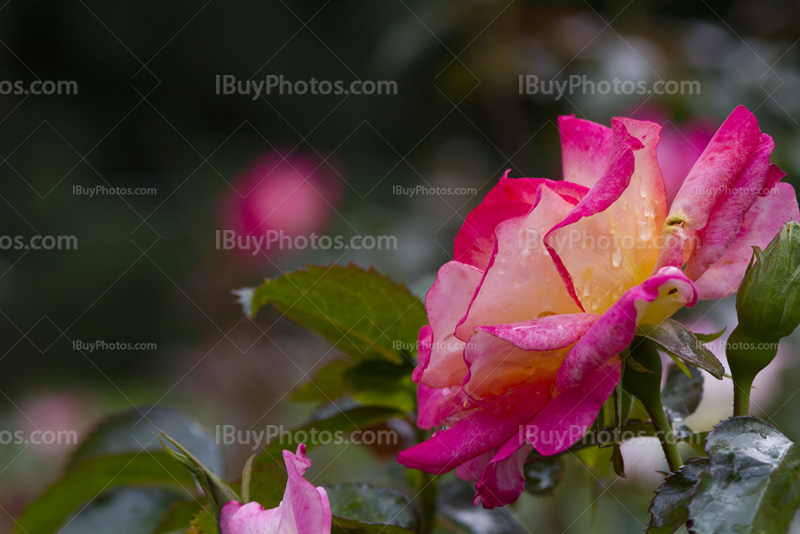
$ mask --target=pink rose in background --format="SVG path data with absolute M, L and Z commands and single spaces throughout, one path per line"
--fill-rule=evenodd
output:
M 438 475 L 454 469 L 459 477 L 477 482 L 475 501 L 488 509 L 515 501 L 524 490 L 523 462 L 533 449 L 546 456 L 564 451 L 584 435 L 621 378 L 619 354 L 633 341 L 637 324 L 657 324 L 685 305 L 693 306 L 700 295 L 691 275 L 687 276 L 673 260 L 675 247 L 662 247 L 662 227 L 671 236 L 664 183 L 656 157 L 661 127 L 652 122 L 623 118 L 613 118 L 611 128 L 569 116 L 560 118 L 564 181 L 503 177 L 465 221 L 455 241 L 454 260 L 442 266 L 425 300 L 430 325 L 420 331 L 419 364 L 413 376 L 418 385 L 418 426 L 425 429 L 441 428 L 428 440 L 399 454 L 399 463 Z M 770 240 L 783 222 L 799 212 L 791 186 L 776 183 L 773 169 L 763 185 L 776 193 L 766 196 L 775 213 L 769 222 L 744 218 L 742 229 L 735 225 L 731 250 Z M 737 109 L 710 143 L 715 157 L 701 158 L 685 182 L 697 187 L 696 169 L 708 169 L 706 184 L 722 185 L 714 176 L 743 173 L 740 153 L 733 146 L 726 152 L 722 139 L 737 128 L 752 128 L 750 121 L 740 121 L 743 107 Z M 711 192 L 696 192 L 696 203 L 715 206 L 709 221 L 740 207 L 739 197 L 709 197 Z M 729 278 L 751 259 L 738 253 L 718 269 L 727 288 L 737 283 Z M 686 213 L 685 184 L 671 213 Z M 761 170 L 764 152 L 748 145 L 751 155 L 755 150 Z M 695 208 L 691 221 L 700 220 Z
M 323 231 L 332 218 L 342 196 L 342 178 L 322 159 L 314 155 L 284 151 L 271 151 L 252 163 L 231 182 L 231 188 L 224 195 L 221 205 L 221 230 L 231 230 L 244 241 L 246 235 L 256 239 L 265 238 L 259 250 L 251 240 L 250 249 L 243 249 L 244 254 L 259 256 L 263 253 L 272 256 L 294 250 L 286 246 L 281 247 L 279 240 L 283 235 L 292 238 Z M 274 241 L 267 246 L 271 235 Z
M 305 453 L 306 444 L 299 444 L 295 455 L 286 449 L 283 452 L 288 478 L 283 498 L 278 508 L 266 510 L 256 502 L 244 504 L 234 501 L 229 502 L 222 508 L 220 518 L 221 534 L 331 534 L 332 515 L 329 501 L 326 491 L 321 487 L 315 487 L 303 478 L 303 474 L 311 464 Z

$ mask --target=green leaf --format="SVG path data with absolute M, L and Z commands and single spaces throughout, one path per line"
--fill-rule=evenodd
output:
M 303 426 L 294 429 L 279 437 L 260 454 L 259 460 L 266 463 L 282 462 L 282 450 L 288 450 L 295 451 L 299 443 L 306 443 L 307 451 L 327 441 L 331 443 L 348 443 L 359 436 L 353 436 L 353 432 L 362 431 L 381 423 L 393 417 L 403 417 L 404 413 L 394 409 L 381 407 L 359 407 L 341 411 L 334 406 L 335 414 L 325 418 L 313 419 Z
M 333 486 L 325 486 L 330 501 L 334 527 L 339 527 L 349 532 L 358 530 L 374 534 L 385 532 L 389 534 L 401 534 L 415 531 L 418 526 L 418 519 L 406 496 L 397 491 L 383 488 L 378 488 L 365 484 L 341 484 Z
M 666 381 L 661 394 L 662 403 L 667 414 L 671 421 L 677 423 L 683 421 L 685 417 L 695 412 L 702 399 L 703 393 L 703 375 L 695 366 L 689 367 L 690 378 L 675 364 L 669 364 Z
M 649 511 L 651 518 L 647 532 L 649 534 L 673 534 L 688 518 L 688 506 L 692 496 L 692 492 L 699 479 L 700 474 L 708 468 L 710 461 L 706 458 L 697 458 L 691 460 L 678 471 L 667 476 L 664 483 L 656 491 L 656 495 L 653 499 Z
M 416 385 L 411 378 L 413 367 L 410 363 L 401 367 L 386 361 L 370 360 L 361 363 L 343 374 L 347 390 L 349 390 L 353 399 L 366 406 L 382 406 L 408 412 L 414 410 L 416 405 Z
M 84 534 L 88 532 L 95 534 L 151 534 L 176 500 L 176 494 L 168 490 L 153 488 L 132 488 L 118 487 L 111 491 L 103 493 L 88 506 L 80 508 L 77 514 L 70 518 L 64 527 L 58 530 L 59 534 Z M 183 525 L 184 530 L 188 524 L 187 520 Z
M 646 324 L 637 326 L 637 335 L 646 337 L 654 341 L 659 349 L 673 357 L 695 366 L 708 372 L 717 379 L 722 379 L 725 369 L 719 361 L 703 344 L 693 333 L 681 324 L 671 319 L 666 319 L 660 323 L 653 325 Z
M 222 470 L 222 460 L 217 446 L 212 436 L 207 433 L 204 428 L 177 410 L 161 406 L 153 407 L 143 406 L 128 411 L 113 415 L 98 424 L 97 428 L 83 441 L 70 460 L 70 468 L 90 457 L 128 452 L 153 451 L 162 451 L 162 446 L 155 436 L 161 431 L 167 433 L 187 449 L 206 466 L 219 474 Z
M 692 523 L 692 532 L 699 534 L 726 532 L 745 532 L 755 534 L 774 534 L 786 531 L 800 503 L 800 481 L 796 471 L 800 454 L 791 450 L 794 444 L 774 427 L 754 417 L 735 417 L 718 424 L 707 438 L 706 450 L 710 458 L 710 468 L 700 475 L 693 499 L 689 507 L 689 518 Z
M 701 342 L 706 343 L 714 341 L 721 337 L 726 331 L 727 327 L 716 333 L 707 334 L 693 333 L 696 338 Z
M 507 507 L 500 507 L 488 510 L 481 507 L 475 507 L 472 502 L 475 491 L 473 485 L 460 482 L 441 485 L 437 502 L 438 513 L 436 522 L 439 527 L 458 534 L 529 534 L 522 524 L 511 512 Z
M 425 308 L 419 300 L 404 287 L 379 274 L 372 269 L 364 270 L 354 265 L 344 266 L 334 264 L 329 266 L 309 266 L 308 270 L 289 273 L 272 280 L 267 280 L 253 293 L 251 305 L 253 316 L 265 305 L 272 304 L 286 317 L 315 331 L 343 352 L 358 360 L 373 359 L 384 359 L 400 364 L 404 359 L 403 354 L 411 353 L 416 345 L 419 329 L 427 323 Z
M 539 457 L 530 463 L 526 463 L 523 468 L 523 472 L 525 477 L 525 490 L 534 495 L 541 496 L 551 496 L 556 488 L 563 480 L 565 476 L 565 470 L 563 458 L 559 456 L 550 456 L 548 457 Z
M 314 378 L 295 389 L 291 396 L 291 400 L 297 402 L 309 402 L 328 403 L 340 398 L 345 394 L 344 373 L 355 365 L 355 362 L 343 360 L 334 360 L 323 367 L 317 372 Z
M 163 488 L 174 492 L 177 497 L 184 498 L 195 493 L 195 483 L 189 472 L 167 453 L 162 451 L 139 453 L 126 453 L 117 455 L 89 458 L 78 463 L 60 480 L 54 484 L 40 497 L 26 508 L 18 520 L 14 532 L 18 534 L 54 534 L 64 522 L 80 505 L 92 501 L 102 493 L 122 486 Z

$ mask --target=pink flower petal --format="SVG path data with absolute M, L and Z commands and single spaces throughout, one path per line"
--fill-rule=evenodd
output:
M 453 411 L 459 408 L 456 399 L 455 393 L 449 388 L 436 389 L 427 387 L 423 384 L 419 384 L 417 392 L 418 404 L 418 409 L 417 426 L 422 429 L 430 429 L 442 426 Z
M 496 243 L 495 229 L 499 223 L 512 218 L 526 215 L 538 200 L 538 190 L 541 185 L 545 184 L 567 201 L 574 205 L 588 192 L 587 188 L 568 182 L 555 182 L 543 179 L 527 178 L 510 179 L 507 172 L 486 196 L 480 205 L 468 214 L 454 242 L 454 259 L 462 263 L 466 263 L 482 270 L 487 268 Z
M 463 342 L 454 336 L 456 326 L 465 314 L 483 276 L 481 271 L 467 264 L 451 261 L 441 267 L 436 281 L 427 293 L 426 300 L 426 307 L 432 333 L 431 350 L 427 364 L 417 375 L 421 382 L 432 388 L 440 388 L 461 384 L 467 371 L 466 366 L 463 361 Z
M 491 460 L 483 472 L 480 479 L 476 485 L 476 493 L 473 503 L 476 507 L 480 502 L 485 509 L 489 509 L 515 502 L 523 493 L 525 486 L 525 479 L 523 468 L 526 458 L 534 448 L 515 435 L 502 447 Z
M 761 133 L 754 115 L 743 106 L 738 106 L 724 122 L 709 143 L 693 167 L 675 198 L 670 209 L 669 221 L 683 221 L 688 229 L 696 229 L 704 228 L 718 198 L 727 191 L 761 141 Z
M 551 398 L 551 383 L 528 383 L 486 403 L 483 409 L 477 410 L 447 429 L 435 432 L 430 439 L 400 453 L 397 461 L 405 466 L 436 474 L 445 473 L 489 451 L 502 445 L 518 432 L 520 426 L 528 422 Z
M 612 152 L 605 173 L 571 213 L 548 233 L 545 242 L 569 292 L 585 311 L 601 313 L 610 307 L 624 291 L 643 281 L 651 274 L 658 256 L 658 240 L 666 213 L 666 202 L 663 182 L 656 160 L 656 147 L 659 137 L 660 127 L 654 123 L 616 117 L 613 122 Z
M 741 223 L 749 209 L 760 195 L 770 175 L 770 167 L 769 158 L 774 148 L 774 142 L 768 134 L 762 134 L 762 140 L 730 187 L 730 191 L 720 196 L 712 209 L 706 225 L 697 231 L 697 245 L 685 268 L 685 272 L 689 278 L 696 280 L 715 262 L 720 258 L 736 237 Z
M 735 239 L 720 258 L 695 282 L 701 299 L 718 299 L 725 298 L 737 291 L 753 254 L 752 246 L 765 248 L 779 231 L 784 223 L 793 219 L 800 220 L 800 213 L 794 188 L 789 183 L 777 183 L 767 196 L 757 198 L 739 226 Z
M 611 128 L 587 120 L 577 119 L 572 115 L 568 116 L 560 116 L 558 120 L 561 139 L 563 172 L 564 180 L 580 184 L 588 188 L 592 188 L 602 175 L 606 167 L 611 151 Z
M 281 507 L 281 528 L 283 532 L 302 534 L 330 534 L 331 528 L 331 512 L 329 500 L 324 489 L 315 487 L 309 482 L 303 478 L 303 474 L 311 464 L 305 453 L 305 444 L 299 444 L 296 455 L 286 450 L 282 451 L 287 470 L 288 480 Z
M 597 416 L 603 404 L 611 395 L 620 380 L 621 363 L 618 357 L 614 356 L 574 386 L 561 390 L 552 401 L 539 412 L 525 428 L 525 437 L 541 455 L 556 454 L 565 450 L 582 438 Z
M 534 318 L 543 313 L 572 313 L 580 311 L 558 281 L 558 274 L 546 250 L 542 245 L 541 238 L 571 210 L 573 205 L 551 189 L 549 184 L 539 188 L 541 199 L 526 216 L 510 219 L 500 224 L 496 229 L 497 243 L 491 262 L 474 297 L 455 332 L 458 339 L 467 340 L 478 326 L 511 323 Z
M 495 337 L 509 342 L 521 349 L 527 351 L 547 351 L 567 347 L 582 337 L 600 316 L 596 314 L 579 313 L 556 315 L 511 324 L 479 327 L 478 330 L 488 333 Z
M 481 327 L 466 343 L 464 360 L 470 368 L 462 387 L 467 395 L 479 400 L 502 394 L 509 389 L 529 381 L 542 381 L 553 382 L 557 370 L 568 352 L 568 348 L 584 335 L 599 316 L 592 314 L 568 314 L 554 316 L 508 325 Z
M 312 464 L 305 454 L 305 444 L 299 444 L 295 455 L 285 449 L 283 452 L 288 478 L 283 498 L 278 508 L 266 510 L 257 502 L 251 502 L 244 505 L 234 500 L 224 505 L 220 515 L 221 534 L 331 534 L 332 515 L 327 494 L 323 488 L 317 488 L 303 478 L 304 471 Z
M 557 384 L 560 389 L 574 387 L 613 357 L 623 351 L 634 339 L 636 324 L 657 324 L 685 305 L 692 306 L 696 303 L 698 296 L 697 289 L 692 281 L 688 279 L 680 269 L 675 267 L 665 267 L 641 284 L 629 290 L 608 310 L 601 316 L 581 339 L 573 346 L 559 370 Z
M 252 534 L 281 533 L 280 525 L 281 519 L 281 509 L 277 508 L 266 510 L 257 502 L 251 502 L 244 505 L 235 501 L 231 501 L 222 507 L 220 518 L 221 534 Z

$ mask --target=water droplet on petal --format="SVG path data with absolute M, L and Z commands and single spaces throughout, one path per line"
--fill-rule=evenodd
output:
M 629 204 L 628 200 L 624 198 L 622 206 L 623 211 L 627 211 Z
M 584 285 L 583 292 L 584 298 L 592 294 L 593 288 L 591 281 L 591 280 L 587 279 Z
M 647 187 L 647 185 L 643 180 L 640 185 L 640 194 L 642 198 L 646 198 L 648 194 Z
M 644 206 L 643 212 L 646 217 L 651 218 L 654 216 L 654 210 L 652 204 L 649 203 Z
M 622 253 L 619 247 L 618 247 L 613 250 L 611 257 L 612 261 L 612 265 L 616 268 L 620 267 L 622 263 L 623 257 Z
M 534 368 L 531 366 L 525 366 L 523 370 L 526 375 L 529 375 L 527 376 L 533 375 L 534 371 Z
M 644 220 L 642 221 L 638 221 L 639 236 L 642 240 L 647 241 L 652 238 L 653 230 L 651 225 L 648 221 Z

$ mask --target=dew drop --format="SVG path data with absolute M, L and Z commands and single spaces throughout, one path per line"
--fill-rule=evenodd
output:
M 643 212 L 646 217 L 651 218 L 654 216 L 654 210 L 652 204 L 649 203 L 644 206 Z
M 629 204 L 628 200 L 624 198 L 622 206 L 623 211 L 627 211 Z
M 648 194 L 647 187 L 646 183 L 643 180 L 640 185 L 640 194 L 642 198 L 646 198 Z
M 583 290 L 583 294 L 585 297 L 591 295 L 593 289 L 591 281 L 588 278 L 585 282 Z
M 551 311 L 544 311 L 536 315 L 536 317 L 537 319 L 551 316 L 556 315 L 556 313 Z
M 534 371 L 534 368 L 531 366 L 525 366 L 523 370 L 525 374 L 529 376 L 533 375 Z
M 619 247 L 618 247 L 613 250 L 611 257 L 612 261 L 612 265 L 616 268 L 620 267 L 622 263 L 623 257 L 622 253 Z
M 643 240 L 647 241 L 651 239 L 653 231 L 651 225 L 649 221 L 643 220 L 645 221 L 638 221 L 639 237 Z

